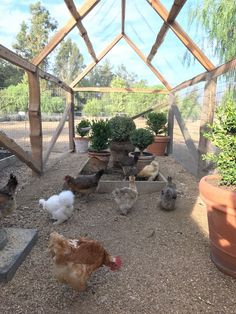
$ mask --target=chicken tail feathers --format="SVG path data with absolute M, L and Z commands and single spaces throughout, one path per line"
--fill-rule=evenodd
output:
M 103 174 L 104 173 L 104 169 L 99 170 L 96 174 L 96 178 L 99 180 Z

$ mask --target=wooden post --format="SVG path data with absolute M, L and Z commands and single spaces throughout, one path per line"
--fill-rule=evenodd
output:
M 69 116 L 68 125 L 69 123 L 69 149 L 73 151 L 75 150 L 74 140 L 73 139 L 75 135 L 74 124 L 74 93 L 73 91 L 71 92 L 67 92 L 67 96 L 66 101 L 67 101 L 67 105 L 70 105 Z
M 173 150 L 173 136 L 174 122 L 174 118 L 173 105 L 175 104 L 176 100 L 175 95 L 172 93 L 170 93 L 169 96 L 169 102 L 168 119 L 168 135 L 170 138 L 169 142 L 167 146 L 167 155 L 172 154 Z
M 198 149 L 199 156 L 198 163 L 198 175 L 202 176 L 203 174 L 204 176 L 204 169 L 206 166 L 206 161 L 202 159 L 202 155 L 207 153 L 208 151 L 209 153 L 209 140 L 204 137 L 203 135 L 204 133 L 207 129 L 207 125 L 212 123 L 214 119 L 214 114 L 216 102 L 216 96 L 217 78 L 213 78 L 215 79 L 210 79 L 206 81 L 204 92 L 204 96 L 202 109 L 201 113 L 200 132 L 199 142 Z
M 30 133 L 30 137 L 32 157 L 33 160 L 40 170 L 41 174 L 43 170 L 43 161 L 42 156 L 43 152 L 42 133 L 41 113 L 40 104 L 40 87 L 39 74 L 37 69 L 35 73 L 29 72 L 28 71 L 29 91 L 29 117 Z M 35 174 L 35 172 L 32 173 Z

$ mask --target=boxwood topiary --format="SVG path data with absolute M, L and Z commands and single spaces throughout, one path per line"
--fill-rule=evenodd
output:
M 97 121 L 93 120 L 91 126 L 92 133 L 91 136 L 91 147 L 90 145 L 91 150 L 98 151 L 98 152 L 103 150 L 107 149 L 109 144 L 110 130 L 107 120 L 101 120 Z
M 141 152 L 141 154 L 146 147 L 147 149 L 147 146 L 153 143 L 154 139 L 154 135 L 148 129 L 140 128 L 133 131 L 132 132 L 130 136 L 130 142 L 136 147 L 138 147 Z
M 76 126 L 76 133 L 82 137 L 86 136 L 86 134 L 87 136 L 90 130 L 89 129 L 87 130 L 81 130 L 81 128 L 87 128 L 91 126 L 91 124 L 89 120 L 84 119 L 80 121 Z
M 162 134 L 166 134 L 167 128 L 166 129 L 167 118 L 167 114 L 164 112 L 152 112 L 147 115 L 147 119 L 146 124 L 147 122 L 148 127 L 151 131 L 155 133 L 155 135 Z
M 136 129 L 135 123 L 134 122 L 132 118 L 125 116 L 116 116 L 112 118 L 111 118 L 108 123 L 110 128 L 110 133 L 111 131 L 110 137 L 112 142 L 124 142 L 129 141 L 129 137 L 131 132 Z

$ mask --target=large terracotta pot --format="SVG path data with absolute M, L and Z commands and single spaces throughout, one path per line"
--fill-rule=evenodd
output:
M 208 220 L 210 243 L 211 259 L 220 270 L 236 279 L 236 192 L 230 191 L 217 186 L 215 182 L 218 182 L 219 177 L 215 175 L 210 175 L 202 178 L 199 185 L 200 193 L 201 197 L 206 204 Z
M 147 147 L 147 151 L 155 155 L 160 156 L 164 156 L 166 152 L 166 148 L 168 143 L 170 139 L 170 137 L 168 136 L 163 136 L 159 135 L 154 137 L 154 143 L 151 144 Z
M 134 145 L 129 142 L 111 142 L 110 145 L 111 156 L 111 160 L 112 166 L 116 168 L 120 168 L 120 161 L 124 159 L 125 155 L 126 156 L 135 149 Z
M 105 150 L 103 151 L 98 151 L 100 152 L 94 151 L 88 151 L 88 154 L 90 158 L 89 161 L 89 166 L 90 171 L 95 172 L 102 169 L 106 169 L 109 162 L 110 156 L 110 151 Z

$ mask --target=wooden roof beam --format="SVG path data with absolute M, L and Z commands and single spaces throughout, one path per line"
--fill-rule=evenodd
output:
M 90 64 L 84 69 L 82 73 L 80 73 L 77 77 L 70 85 L 71 88 L 74 88 L 89 72 L 93 69 L 96 64 L 100 62 L 107 53 L 118 43 L 123 36 L 121 35 L 123 34 L 119 34 L 119 35 L 115 37 L 113 41 L 99 54 L 97 58 L 98 61 L 96 63 L 95 61 Z
M 73 0 L 64 0 L 71 14 L 75 20 L 81 36 L 83 39 L 87 47 L 89 54 L 91 55 L 95 62 L 97 62 L 98 61 L 93 47 L 86 30 L 81 21 L 81 17 L 78 11 L 77 10 Z
M 169 28 L 168 24 L 164 23 L 161 28 L 158 34 L 157 35 L 154 45 L 153 45 L 149 54 L 146 61 L 151 62 L 156 53 L 158 49 L 162 43 L 166 34 L 167 33 Z
M 121 33 L 124 34 L 125 30 L 125 12 L 126 0 L 120 0 L 122 1 L 121 5 L 122 17 Z
M 169 91 L 166 89 L 154 89 L 136 88 L 120 88 L 102 87 L 79 87 L 72 89 L 76 92 L 91 92 L 110 93 L 137 93 L 156 94 L 169 94 Z
M 60 29 L 51 39 L 49 42 L 42 50 L 32 61 L 33 64 L 38 65 L 50 54 L 53 50 L 65 37 L 76 25 L 77 23 L 73 17 L 68 20 L 68 21 L 65 26 Z M 101 0 L 86 0 L 82 6 L 78 9 L 78 12 L 82 20 L 100 1 Z
M 188 0 L 175 0 L 174 3 L 171 8 L 167 19 L 167 23 L 171 24 L 176 18 L 179 13 L 186 2 Z
M 137 54 L 144 62 L 155 75 L 162 83 L 168 90 L 170 90 L 172 89 L 168 82 L 167 82 L 161 74 L 161 73 L 157 71 L 157 70 L 146 58 L 138 48 L 131 40 L 126 34 L 123 36 L 126 41 Z
M 175 34 L 181 41 L 186 47 L 202 65 L 207 71 L 213 70 L 215 68 L 211 61 L 206 56 L 192 40 L 176 21 L 174 21 L 170 24 L 169 22 L 168 24 L 169 13 L 159 0 L 146 0 L 153 8 L 164 21 L 172 30 Z M 177 8 L 176 10 L 171 12 L 177 12 Z

